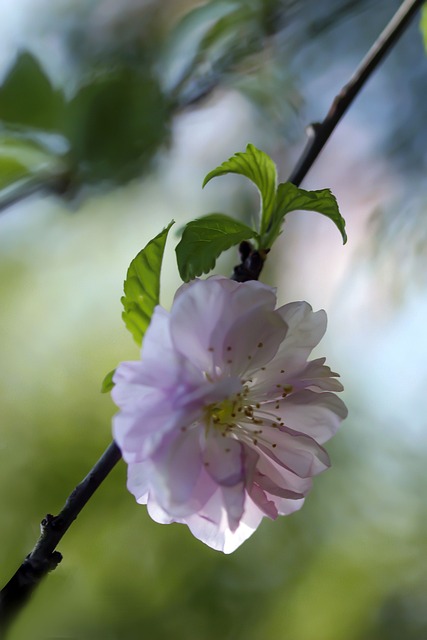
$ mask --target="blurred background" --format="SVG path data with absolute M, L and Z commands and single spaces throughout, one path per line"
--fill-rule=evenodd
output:
M 194 217 L 218 210 L 249 221 L 258 209 L 257 191 L 243 178 L 228 176 L 201 189 L 204 174 L 251 142 L 272 155 L 284 182 L 305 143 L 307 124 L 324 118 L 330 104 L 400 3 L 393 0 L 245 0 L 200 2 L 189 0 L 4 0 L 0 5 L 0 404 L 0 549 L 1 583 L 7 581 L 38 538 L 40 519 L 48 512 L 55 513 L 111 440 L 112 401 L 100 392 L 102 377 L 122 360 L 138 358 L 138 350 L 122 322 L 120 298 L 128 263 L 173 217 L 178 228 Z M 426 505 L 427 349 L 427 244 L 426 122 L 427 62 L 417 17 L 342 121 L 302 186 L 333 189 L 347 223 L 349 242 L 344 248 L 332 222 L 312 213 L 291 214 L 262 274 L 263 281 L 278 287 L 279 302 L 304 299 L 328 312 L 329 330 L 318 351 L 342 377 L 350 416 L 328 448 L 334 466 L 316 482 L 301 512 L 276 522 L 264 521 L 253 537 L 231 556 L 224 556 L 195 541 L 185 526 L 155 524 L 125 489 L 125 466 L 119 463 L 62 541 L 63 563 L 45 580 L 11 630 L 10 639 L 149 640 L 265 640 L 424 640 L 427 636 L 427 509 Z M 179 236 L 170 233 L 162 279 L 162 302 L 167 308 L 179 283 L 173 248 Z M 218 262 L 217 273 L 229 274 L 239 257 L 233 250 Z

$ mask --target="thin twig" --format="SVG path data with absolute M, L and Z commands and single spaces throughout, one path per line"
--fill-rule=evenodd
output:
M 62 555 L 55 550 L 58 544 L 72 523 L 100 485 L 121 458 L 121 452 L 113 441 L 88 474 L 70 495 L 58 516 L 47 515 L 41 522 L 41 534 L 33 549 L 4 588 L 0 591 L 0 637 L 4 637 L 5 632 L 14 616 L 25 604 L 34 589 L 48 572 L 56 568 L 62 559 Z
M 309 140 L 288 181 L 299 186 L 312 166 L 339 122 L 370 76 L 404 31 L 412 17 L 426 0 L 405 0 L 399 8 L 353 74 L 349 81 L 335 98 L 323 122 L 313 123 L 309 128 Z M 235 266 L 231 278 L 240 282 L 258 279 L 263 268 L 266 255 L 261 256 L 252 246 L 250 251 L 241 252 L 241 263 Z M 249 243 L 242 243 L 246 248 Z
M 404 31 L 410 20 L 425 0 L 405 0 L 369 51 L 356 70 L 349 81 L 335 98 L 323 122 L 313 124 L 310 129 L 310 138 L 302 155 L 288 180 L 295 185 L 299 186 L 325 145 L 330 136 L 341 119 L 368 79 Z
M 31 593 L 44 576 L 58 565 L 62 558 L 56 547 L 67 530 L 96 490 L 121 458 L 121 453 L 113 442 L 86 477 L 74 490 L 67 500 L 63 509 L 58 516 L 47 515 L 42 522 L 42 529 L 40 537 L 32 551 L 8 583 L 0 593 L 0 631 L 4 632 L 14 616 L 23 606 Z M 405 0 L 387 27 L 381 35 L 349 82 L 337 97 L 324 121 L 314 127 L 314 134 L 290 178 L 298 186 L 312 165 L 337 124 L 370 75 L 390 48 L 395 43 L 416 10 L 422 5 L 424 0 Z M 241 266 L 244 272 L 235 275 L 235 279 L 245 281 L 247 275 L 253 275 L 254 261 L 250 248 L 243 246 Z
M 70 177 L 66 171 L 62 174 L 44 175 L 38 175 L 27 177 L 12 185 L 7 189 L 3 189 L 0 198 L 0 213 L 4 212 L 10 207 L 23 201 L 36 194 L 51 195 L 51 194 L 60 195 L 65 195 L 68 189 Z

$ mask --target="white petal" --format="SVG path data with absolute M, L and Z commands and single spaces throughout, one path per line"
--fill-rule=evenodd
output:
M 145 407 L 136 409 L 131 405 L 125 411 L 121 411 L 113 417 L 113 433 L 114 439 L 121 450 L 124 460 L 129 463 L 142 461 L 156 449 L 167 433 L 175 429 L 184 419 L 185 412 L 178 412 L 171 406 L 169 398 L 159 391 L 153 391 L 151 395 L 145 397 Z
M 326 358 L 320 358 L 307 363 L 307 364 L 297 371 L 292 372 L 292 374 L 288 374 L 287 379 L 289 383 L 295 391 L 301 389 L 309 387 L 316 390 L 343 391 L 343 386 L 336 378 L 339 374 L 332 372 L 330 368 L 324 364 Z
M 319 393 L 307 389 L 288 395 L 280 404 L 279 410 L 274 409 L 275 413 L 279 414 L 286 426 L 298 432 L 308 435 L 316 440 L 320 444 L 322 444 L 331 438 L 336 432 L 342 421 L 347 415 L 348 411 L 344 403 L 339 397 L 332 393 L 327 392 Z M 270 406 L 266 403 L 265 407 Z
M 278 511 L 276 506 L 274 502 L 268 496 L 267 492 L 262 489 L 257 485 L 253 485 L 251 489 L 250 494 L 251 498 L 258 508 L 267 516 L 272 519 L 276 519 L 278 515 Z
M 295 512 L 299 510 L 304 505 L 305 498 L 298 500 L 290 500 L 272 495 L 271 494 L 270 498 L 276 506 L 279 515 L 290 515 Z
M 236 531 L 239 526 L 241 520 L 244 512 L 246 495 L 245 486 L 243 481 L 240 483 L 230 487 L 226 486 L 221 486 L 221 490 L 223 502 L 227 516 L 228 526 L 231 532 Z
M 224 336 L 220 351 L 221 355 L 217 363 L 220 368 L 230 371 L 232 375 L 249 376 L 251 371 L 257 370 L 273 358 L 286 334 L 287 326 L 278 313 L 264 308 L 256 308 L 239 317 Z
M 192 504 L 189 509 L 185 503 L 190 503 L 202 468 L 200 445 L 200 434 L 198 428 L 182 432 L 178 435 L 167 440 L 152 456 L 153 470 L 151 481 L 153 495 L 165 511 L 171 515 L 179 515 L 193 509 Z
M 181 354 L 175 347 L 171 339 L 170 330 L 170 314 L 161 307 L 157 306 L 144 338 L 141 354 L 141 371 L 139 377 L 140 382 L 146 386 L 173 390 L 175 396 L 183 389 L 191 389 L 203 383 L 203 373 L 192 365 L 190 361 Z
M 296 365 L 300 365 L 306 361 L 311 351 L 320 341 L 326 331 L 327 319 L 325 311 L 321 310 L 317 312 L 313 312 L 311 306 L 305 302 L 296 302 L 281 306 L 277 311 L 288 325 L 288 332 L 278 352 L 276 357 L 280 362 L 281 368 L 292 368 Z
M 328 366 L 324 366 L 325 358 L 321 358 L 310 362 L 297 365 L 293 364 L 292 369 L 289 365 L 289 361 L 282 357 L 277 357 L 266 366 L 252 374 L 253 383 L 250 388 L 251 390 L 251 397 L 254 401 L 263 402 L 269 399 L 280 398 L 285 387 L 292 387 L 293 392 L 306 388 L 318 390 L 340 391 L 344 390 L 341 384 L 336 378 L 337 374 L 333 373 Z
M 207 438 L 205 449 L 203 453 L 203 461 L 207 472 L 217 484 L 225 486 L 232 486 L 241 483 L 244 477 L 244 445 L 237 440 L 228 437 L 224 437 L 214 428 Z
M 127 488 L 135 497 L 140 504 L 146 504 L 147 502 L 150 485 L 150 478 L 152 471 L 152 467 L 150 459 L 146 461 L 128 465 L 127 484 Z
M 279 464 L 283 466 L 302 478 L 307 478 L 320 473 L 329 467 L 329 458 L 327 452 L 323 449 L 310 437 L 293 432 L 285 427 L 276 428 L 264 426 L 257 442 L 257 446 L 266 455 L 270 457 Z
M 154 498 L 150 495 L 147 502 L 147 510 L 151 518 L 155 521 L 161 524 L 170 524 L 174 522 L 180 522 L 169 514 L 158 504 Z
M 227 554 L 231 553 L 253 534 L 264 516 L 264 514 L 247 495 L 245 503 L 245 508 L 244 513 L 237 529 L 233 533 L 229 527 L 225 509 L 223 509 L 220 522 L 217 524 L 204 516 L 203 513 L 208 510 L 208 504 L 202 514 L 193 516 L 187 519 L 186 522 L 194 536 L 212 548 L 223 552 Z M 215 495 L 212 500 L 221 503 L 221 498 Z
M 224 338 L 230 328 L 248 309 L 262 306 L 273 310 L 276 298 L 274 290 L 257 282 L 241 284 L 232 281 L 226 278 L 214 278 L 203 281 L 197 280 L 191 283 L 176 299 L 171 311 L 171 334 L 175 347 L 199 369 L 215 375 L 216 360 L 222 349 Z
M 257 470 L 275 484 L 279 491 L 269 491 L 269 493 L 283 497 L 289 497 L 284 494 L 285 490 L 293 493 L 299 498 L 308 494 L 312 486 L 312 478 L 302 478 L 298 476 L 291 471 L 278 464 L 267 455 L 260 455 L 257 465 Z M 264 490 L 268 491 L 269 489 L 266 483 L 259 483 L 258 475 L 256 480 Z M 280 491 L 282 488 L 284 492 Z

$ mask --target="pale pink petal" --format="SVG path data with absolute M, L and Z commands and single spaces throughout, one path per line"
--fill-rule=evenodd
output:
M 297 475 L 302 478 L 307 478 L 318 474 L 327 469 L 330 465 L 328 454 L 313 438 L 292 431 L 284 427 L 275 428 L 264 426 L 262 432 L 262 439 L 259 435 L 257 442 L 257 446 L 266 455 L 276 462 Z
M 322 310 L 315 312 L 312 311 L 312 307 L 306 302 L 294 302 L 283 306 L 276 310 L 288 326 L 288 332 L 276 356 L 278 366 L 280 363 L 280 368 L 292 368 L 296 365 L 303 364 L 313 349 L 320 341 L 326 330 L 327 320 L 326 313 Z
M 267 516 L 272 519 L 276 519 L 278 515 L 278 511 L 274 501 L 271 500 L 265 490 L 259 486 L 254 484 L 250 491 L 250 496 L 253 501 L 258 508 Z
M 143 504 L 147 504 L 147 510 L 151 518 L 155 521 L 161 524 L 170 524 L 174 522 L 179 522 L 184 523 L 184 521 L 175 518 L 166 512 L 157 502 L 154 498 L 150 495 L 147 502 Z
M 266 366 L 251 375 L 253 383 L 251 386 L 251 396 L 262 402 L 280 397 L 284 390 L 297 391 L 301 389 L 308 388 L 316 390 L 343 391 L 342 384 L 336 378 L 337 374 L 331 371 L 330 367 L 324 366 L 325 358 L 321 358 L 307 363 L 289 368 L 284 369 L 285 365 L 284 358 L 280 359 L 276 358 Z
M 287 382 L 292 386 L 294 391 L 305 388 L 309 388 L 321 391 L 325 390 L 330 391 L 343 391 L 343 386 L 336 378 L 339 374 L 332 372 L 330 368 L 324 365 L 325 358 L 320 358 L 307 363 L 306 366 L 299 370 L 288 374 L 287 378 Z
M 132 493 L 140 504 L 145 504 L 147 503 L 150 486 L 150 479 L 152 472 L 152 464 L 150 459 L 146 460 L 146 461 L 134 464 L 132 463 L 128 465 L 127 486 L 128 490 Z
M 305 498 L 298 500 L 290 500 L 273 495 L 269 495 L 271 500 L 275 505 L 279 516 L 280 515 L 290 515 L 295 512 L 299 510 L 304 505 Z
M 237 529 L 233 532 L 229 529 L 227 516 L 224 508 L 222 511 L 222 516 L 219 524 L 204 515 L 204 514 L 213 508 L 210 502 L 202 513 L 188 518 L 186 522 L 194 536 L 212 548 L 228 554 L 234 551 L 246 540 L 250 537 L 260 524 L 264 514 L 247 495 L 245 506 L 245 510 L 241 520 Z M 211 502 L 218 501 L 221 505 L 221 498 L 215 495 Z
M 283 467 L 283 465 L 276 463 L 271 457 L 264 455 L 260 455 L 256 470 L 276 486 L 273 492 L 271 485 L 267 488 L 266 484 L 259 480 L 259 474 L 255 477 L 260 486 L 270 493 L 283 497 L 291 498 L 284 493 L 289 492 L 299 499 L 299 497 L 306 496 L 312 488 L 312 477 L 302 478 L 291 471 Z
M 200 434 L 198 429 L 192 429 L 181 433 L 170 441 L 163 442 L 161 447 L 152 454 L 153 470 L 151 481 L 151 485 L 159 503 L 165 511 L 171 515 L 178 515 L 192 511 L 193 507 L 189 507 L 202 467 L 200 443 Z
M 245 485 L 243 479 L 240 483 L 230 486 L 221 485 L 221 493 L 223 502 L 227 517 L 228 525 L 231 532 L 234 532 L 238 528 L 244 512 L 246 496 Z
M 111 392 L 112 398 L 117 406 L 125 408 L 131 403 L 134 409 L 144 408 L 146 400 L 152 392 L 149 388 L 145 387 L 141 381 L 143 373 L 143 369 L 141 361 L 123 362 L 119 364 L 113 376 L 114 387 Z M 155 389 L 155 393 L 159 394 L 161 390 Z
M 286 498 L 291 500 L 300 499 L 304 497 L 302 493 L 297 493 L 287 488 L 281 486 L 273 481 L 270 477 L 260 473 L 255 475 L 255 485 L 268 494 L 274 495 Z
M 225 335 L 223 340 L 221 354 L 217 362 L 218 366 L 232 375 L 249 376 L 251 371 L 257 370 L 273 358 L 286 334 L 287 328 L 286 324 L 276 312 L 268 311 L 264 308 L 257 308 L 240 316 Z
M 236 485 L 242 481 L 244 476 L 244 445 L 237 440 L 228 437 L 224 437 L 213 428 L 211 433 L 209 434 L 203 454 L 203 461 L 206 471 L 218 485 L 231 486 Z
M 317 393 L 306 389 L 289 395 L 281 402 L 278 410 L 274 409 L 276 413 L 280 416 L 285 423 L 285 425 L 295 431 L 308 435 L 316 440 L 320 444 L 322 444 L 331 438 L 336 432 L 342 421 L 347 415 L 347 408 L 341 399 L 333 393 L 326 392 L 322 393 Z
M 113 417 L 113 431 L 114 439 L 121 450 L 125 461 L 129 463 L 142 461 L 155 450 L 165 435 L 176 428 L 182 415 L 172 409 L 170 404 L 163 394 L 154 391 L 149 404 L 148 399 L 144 410 L 134 411 L 131 406 L 125 411 L 120 412 Z
M 204 464 L 206 472 L 220 485 L 223 504 L 227 517 L 230 531 L 236 530 L 244 512 L 245 505 L 246 487 L 251 486 L 259 457 L 258 453 L 237 440 L 222 436 L 214 431 L 208 438 L 204 456 Z
M 249 288 L 225 278 L 214 278 L 203 281 L 199 280 L 194 282 L 191 287 L 187 287 L 183 294 L 177 297 L 171 311 L 171 333 L 175 348 L 201 370 L 215 374 L 216 361 L 222 350 L 224 336 L 235 321 L 250 308 L 262 306 L 273 311 L 275 302 L 274 292 L 270 288 L 258 283 L 256 287 Z
M 186 406 L 187 411 L 196 410 L 199 417 L 200 415 L 200 407 L 215 404 L 233 396 L 241 390 L 241 382 L 239 378 L 229 377 L 221 378 L 210 383 L 201 386 L 178 396 L 174 401 L 174 406 L 178 408 Z

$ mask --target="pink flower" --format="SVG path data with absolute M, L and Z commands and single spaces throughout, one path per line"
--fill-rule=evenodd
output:
M 280 515 L 287 515 L 299 509 L 311 487 L 312 477 L 329 467 L 328 455 L 321 445 L 335 433 L 347 412 L 345 405 L 333 392 L 343 388 L 322 358 L 307 363 L 307 357 L 326 331 L 325 311 L 314 312 L 306 302 L 293 302 L 275 310 L 276 299 L 275 290 L 258 282 L 237 283 L 226 278 L 213 277 L 206 280 L 196 280 L 179 288 L 170 312 L 157 305 L 145 336 L 140 361 L 121 363 L 116 370 L 112 395 L 120 410 L 114 419 L 114 437 L 128 465 L 128 487 L 139 503 L 146 504 L 152 518 L 160 523 L 185 522 L 195 536 L 213 548 L 229 554 L 252 534 L 265 515 L 273 519 Z

